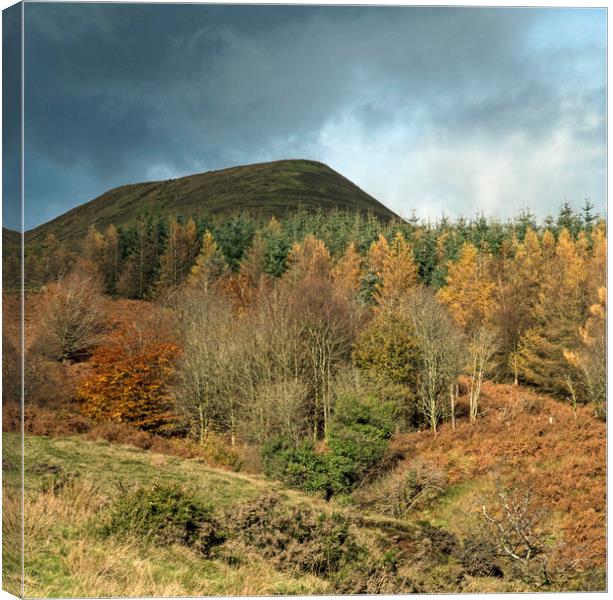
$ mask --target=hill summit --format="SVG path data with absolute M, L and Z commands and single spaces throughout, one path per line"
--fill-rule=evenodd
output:
M 27 241 L 37 243 L 53 232 L 60 241 L 71 242 L 83 237 L 89 226 L 94 225 L 100 230 L 112 223 L 117 226 L 125 225 L 145 215 L 223 215 L 241 212 L 264 217 L 281 217 L 296 210 L 338 209 L 370 213 L 386 221 L 398 217 L 392 211 L 344 177 L 323 163 L 307 160 L 283 160 L 279 161 L 240 166 L 167 180 L 132 184 L 116 188 L 52 220 L 29 231 L 26 235 Z

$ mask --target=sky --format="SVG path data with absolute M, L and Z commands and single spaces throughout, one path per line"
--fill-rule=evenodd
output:
M 504 220 L 529 207 L 539 217 L 556 213 L 564 200 L 579 208 L 587 197 L 604 213 L 606 201 L 606 12 L 602 9 L 549 9 L 368 7 L 65 4 L 26 3 L 25 12 L 25 228 L 34 227 L 114 187 L 128 183 L 170 178 L 237 165 L 287 158 L 306 158 L 326 163 L 398 213 L 432 219 L 481 213 Z

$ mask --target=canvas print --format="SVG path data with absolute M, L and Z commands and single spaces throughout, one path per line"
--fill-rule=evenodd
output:
M 16 596 L 35 598 L 555 592 L 606 591 L 606 158 L 606 9 L 292 5 L 73 3 L 25 1 L 3 10 L 3 296 L 2 527 L 3 589 Z

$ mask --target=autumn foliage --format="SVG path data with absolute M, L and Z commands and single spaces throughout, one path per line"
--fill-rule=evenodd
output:
M 82 412 L 93 420 L 126 423 L 144 430 L 161 433 L 170 432 L 177 427 L 177 418 L 174 409 L 169 385 L 174 369 L 174 363 L 180 354 L 178 346 L 168 343 L 149 343 L 135 353 L 130 352 L 119 336 L 113 342 L 98 348 L 91 359 L 93 373 L 81 384 L 80 395 L 83 401 Z

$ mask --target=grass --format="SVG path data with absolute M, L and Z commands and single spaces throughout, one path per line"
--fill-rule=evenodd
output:
M 151 453 L 130 447 L 84 441 L 77 438 L 51 438 L 27 435 L 25 443 L 26 494 L 25 499 L 26 529 L 25 594 L 29 597 L 226 595 L 263 595 L 326 592 L 330 585 L 311 575 L 299 576 L 275 571 L 263 560 L 239 548 L 237 566 L 221 559 L 207 560 L 188 548 L 177 545 L 166 547 L 148 546 L 145 553 L 138 539 L 126 541 L 100 537 L 97 530 L 97 517 L 104 513 L 120 486 L 149 485 L 153 482 L 174 482 L 188 486 L 204 501 L 221 508 L 253 498 L 270 490 L 269 482 L 209 468 L 194 460 L 183 460 Z M 5 494 L 5 531 L 15 529 L 20 509 L 18 496 Z M 59 490 L 52 490 L 45 484 L 59 468 L 77 476 Z M 19 448 L 13 443 L 19 436 L 5 433 L 5 458 L 17 465 Z M 5 470 L 5 491 L 18 477 L 18 471 Z M 288 502 L 296 501 L 297 494 L 289 493 Z M 7 556 L 18 559 L 18 550 Z
M 183 460 L 151 453 L 131 447 L 88 441 L 78 437 L 27 436 L 25 440 L 25 510 L 26 518 L 25 573 L 25 596 L 30 597 L 232 595 L 322 594 L 339 592 L 333 579 L 319 577 L 265 558 L 261 551 L 234 537 L 209 559 L 188 546 L 160 546 L 135 536 L 101 535 L 102 526 L 122 489 L 159 483 L 176 483 L 190 489 L 196 497 L 222 513 L 275 491 L 281 498 L 285 510 L 300 506 L 319 512 L 343 511 L 351 518 L 353 535 L 365 552 L 368 566 L 379 560 L 391 536 L 413 537 L 419 528 L 400 521 L 376 517 L 364 518 L 352 508 L 344 508 L 281 486 L 262 478 L 213 469 L 195 460 Z M 14 528 L 19 519 L 20 504 L 18 495 L 4 495 L 5 530 Z M 5 459 L 9 465 L 18 464 L 19 451 L 16 434 L 5 434 Z M 342 575 L 349 578 L 344 585 L 354 586 L 355 577 L 364 577 L 364 563 L 350 563 Z M 13 468 L 5 470 L 5 491 L 18 480 L 18 471 Z M 8 558 L 19 558 L 17 549 Z
M 95 442 L 79 437 L 25 437 L 26 596 L 246 595 L 337 593 L 354 589 L 339 587 L 333 579 L 283 569 L 255 546 L 233 536 L 209 558 L 188 547 L 146 545 L 137 537 L 100 536 L 100 525 L 123 489 L 156 484 L 177 484 L 190 489 L 199 500 L 236 518 L 238 504 L 255 505 L 257 500 L 275 490 L 286 509 L 302 505 L 319 512 L 341 511 L 349 516 L 357 542 L 367 550 L 367 563 L 375 563 L 389 546 L 402 552 L 399 570 L 403 583 L 394 580 L 386 591 L 453 592 L 505 592 L 533 590 L 532 583 L 509 577 L 473 577 L 465 572 L 456 555 L 429 555 L 434 539 L 429 532 L 432 525 L 456 536 L 459 544 L 479 531 L 478 509 L 481 497 L 491 495 L 497 481 L 531 490 L 537 502 L 545 508 L 555 550 L 551 565 L 562 568 L 552 590 L 602 590 L 605 585 L 605 426 L 584 409 L 575 418 L 569 408 L 545 397 L 541 414 L 518 413 L 509 426 L 498 419 L 498 412 L 517 392 L 509 386 L 489 386 L 487 404 L 491 413 L 476 424 L 459 423 L 456 432 L 444 426 L 436 439 L 425 432 L 402 434 L 396 441 L 408 457 L 398 468 L 411 468 L 413 456 L 447 473 L 447 488 L 431 502 L 410 511 L 402 519 L 381 515 L 367 499 L 381 493 L 381 481 L 364 490 L 366 504 L 355 495 L 326 502 L 260 477 L 212 468 L 197 459 L 182 459 L 103 441 Z M 18 434 L 4 434 L 4 586 L 11 591 L 19 591 L 19 531 L 20 515 L 19 490 L 20 440 Z M 364 563 L 349 566 L 349 576 L 359 575 Z
M 26 242 L 33 244 L 42 243 L 49 232 L 55 234 L 60 241 L 73 244 L 84 237 L 89 226 L 94 224 L 100 231 L 112 223 L 117 226 L 127 225 L 146 215 L 225 215 L 241 213 L 265 217 L 275 216 L 279 217 L 302 208 L 308 210 L 329 209 L 369 212 L 385 220 L 396 218 L 395 214 L 344 177 L 322 163 L 305 160 L 284 160 L 273 162 L 242 166 L 199 174 L 171 180 L 133 184 L 116 188 L 26 233 Z M 13 240 L 14 232 L 5 231 L 4 239 Z
M 307 589 L 325 590 L 325 584 L 311 577 L 301 578 L 274 572 L 263 562 L 251 557 L 236 568 L 221 560 L 206 560 L 189 549 L 179 545 L 164 547 L 148 546 L 145 553 L 138 540 L 119 541 L 113 538 L 101 540 L 97 534 L 93 522 L 96 514 L 105 505 L 100 503 L 103 496 L 87 482 L 82 482 L 58 494 L 48 492 L 26 497 L 26 552 L 25 589 L 27 597 L 158 596 L 203 595 L 275 594 L 285 591 L 295 594 Z
M 25 492 L 39 490 L 44 480 L 59 466 L 65 472 L 84 475 L 96 474 L 96 481 L 102 493 L 110 493 L 127 482 L 131 485 L 147 485 L 154 481 L 165 483 L 175 482 L 183 486 L 197 482 L 196 492 L 204 500 L 219 506 L 225 506 L 239 499 L 245 500 L 257 496 L 264 488 L 269 489 L 269 485 L 260 480 L 243 475 L 237 475 L 208 467 L 197 460 L 181 460 L 175 457 L 151 453 L 134 447 L 112 444 L 106 441 L 84 442 L 79 436 L 56 438 L 41 436 L 26 436 L 25 441 Z M 5 448 L 5 456 L 11 463 L 19 464 L 19 447 L 12 444 Z M 18 475 L 15 471 L 9 471 L 7 476 L 10 480 Z M 15 434 L 5 433 L 4 438 L 16 438 Z
M 21 595 L 21 562 L 22 548 L 21 544 L 22 520 L 22 514 L 20 498 L 21 492 L 21 440 L 20 436 L 5 433 L 2 437 L 3 479 L 3 498 L 2 525 L 3 529 L 2 546 L 2 574 L 3 588 L 15 596 Z

